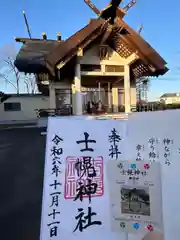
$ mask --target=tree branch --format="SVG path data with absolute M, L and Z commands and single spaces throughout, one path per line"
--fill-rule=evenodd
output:
M 14 83 L 7 78 L 7 77 L 2 74 L 0 74 L 0 78 L 4 78 L 7 84 L 8 83 L 11 84 L 17 91 L 17 87 L 13 84 Z
M 5 45 L 4 48 L 0 49 L 0 56 L 1 60 L 0 60 L 2 64 L 0 66 L 0 77 L 4 79 L 6 83 L 7 84 L 11 84 L 16 90 L 17 94 L 19 94 L 21 84 L 21 80 L 23 80 L 22 82 L 25 86 L 28 93 L 30 93 L 34 94 L 36 91 L 36 81 L 34 77 L 34 74 L 33 76 L 31 75 L 30 77 L 24 76 L 18 70 L 14 64 L 14 59 L 16 55 L 16 50 L 14 46 L 15 45 Z M 15 76 L 11 78 L 12 75 Z

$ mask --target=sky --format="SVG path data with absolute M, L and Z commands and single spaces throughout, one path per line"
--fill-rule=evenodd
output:
M 28 37 L 27 31 L 23 20 L 22 10 L 26 11 L 27 16 L 31 31 L 32 37 L 37 38 L 41 38 L 41 33 L 46 31 L 48 38 L 55 39 L 57 31 L 61 33 L 63 39 L 67 38 L 86 25 L 89 19 L 96 17 L 96 16 L 88 6 L 84 2 L 84 0 L 44 0 L 1 0 L 0 11 L 0 50 L 5 46 L 14 44 L 14 37 Z M 128 15 L 125 17 L 125 21 L 136 30 L 140 24 L 143 24 L 143 29 L 141 34 L 160 54 L 166 61 L 170 70 L 167 74 L 159 78 L 152 78 L 149 87 L 149 100 L 155 100 L 161 95 L 166 92 L 180 92 L 180 43 L 180 28 L 178 24 L 180 21 L 180 16 L 179 12 L 180 6 L 180 1 L 176 0 L 169 1 L 159 0 L 138 0 L 135 6 L 129 10 Z M 108 4 L 110 0 L 92 0 L 92 1 L 100 10 Z M 6 92 L 12 92 L 13 90 L 11 86 L 5 86 L 1 83 L 1 88 Z M 15 43 L 15 45 L 19 50 L 21 44 Z M 129 0 L 124 0 L 121 5 L 125 5 Z

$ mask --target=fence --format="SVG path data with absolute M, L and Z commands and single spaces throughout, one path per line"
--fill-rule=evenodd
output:
M 63 107 L 55 109 L 47 108 L 49 109 L 36 109 L 37 116 L 38 118 L 41 117 L 56 116 L 67 116 L 72 115 L 72 105 L 66 104 L 67 105 L 63 105 Z
M 133 106 L 132 104 L 131 109 L 131 111 L 134 112 L 141 112 L 156 111 L 160 111 L 172 109 L 180 109 L 180 104 L 170 104 L 166 105 L 161 103 L 148 103 L 144 104 L 138 104 Z M 37 115 L 38 118 L 52 116 L 68 116 L 73 115 L 72 106 L 73 105 L 67 104 L 63 106 L 63 107 L 55 109 L 36 109 Z M 103 107 L 102 112 L 94 112 L 95 114 L 100 113 L 98 114 L 109 113 L 113 113 L 113 107 L 111 108 L 108 107 L 108 105 L 103 105 Z M 118 108 L 118 113 L 123 113 L 125 112 L 125 108 L 124 105 L 119 105 Z M 84 110 L 85 110 L 86 106 L 84 104 Z M 83 112 L 87 113 L 87 111 L 86 111 Z
M 180 109 L 180 104 L 167 104 L 155 102 L 152 103 L 138 104 L 137 103 L 135 110 L 136 112 L 157 111 L 167 110 L 174 109 Z

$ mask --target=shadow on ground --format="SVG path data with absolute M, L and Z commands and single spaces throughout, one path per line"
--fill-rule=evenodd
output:
M 23 129 L 15 129 L 0 131 L 0 239 L 9 240 L 39 240 L 40 228 L 41 206 L 43 183 L 44 162 L 45 156 L 45 136 L 40 136 L 41 129 L 35 128 L 25 128 Z

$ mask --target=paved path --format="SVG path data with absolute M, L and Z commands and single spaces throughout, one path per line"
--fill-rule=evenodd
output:
M 35 128 L 15 129 L 0 131 L 0 218 L 1 222 L 0 227 L 0 239 L 9 240 L 39 240 L 41 209 L 42 190 L 44 165 L 45 145 L 45 137 L 40 134 L 43 130 Z

